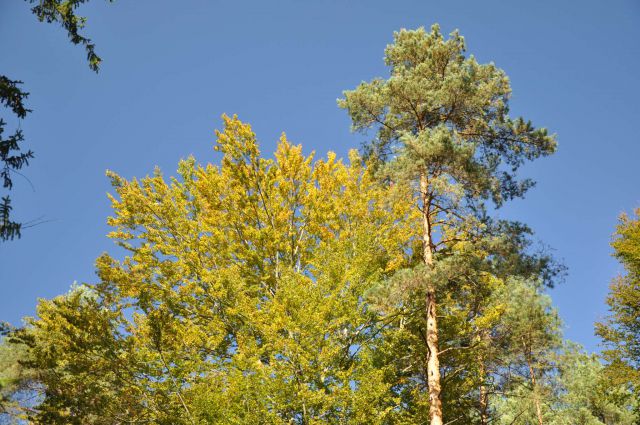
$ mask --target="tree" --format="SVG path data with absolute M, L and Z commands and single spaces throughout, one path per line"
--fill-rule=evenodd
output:
M 17 416 L 16 411 L 16 405 L 17 403 L 15 395 L 19 393 L 23 380 L 23 370 L 18 360 L 23 353 L 16 347 L 10 345 L 4 340 L 0 342 L 0 423 L 4 423 L 3 418 L 11 416 Z
M 604 372 L 604 367 L 597 355 L 585 353 L 579 345 L 566 340 L 562 347 L 552 352 L 543 353 L 544 370 L 538 369 L 539 376 L 544 380 L 537 381 L 534 387 L 527 383 L 527 377 L 516 374 L 509 379 L 508 391 L 497 393 L 495 420 L 499 424 L 510 425 L 539 423 L 540 416 L 545 424 L 556 425 L 632 425 L 637 423 L 638 417 L 634 412 L 636 402 L 632 391 L 624 385 L 611 381 Z
M 498 406 L 497 417 L 504 423 L 536 423 L 540 425 L 547 423 L 549 413 L 546 407 L 552 397 L 554 364 L 554 355 L 560 348 L 562 343 L 560 327 L 561 323 L 556 310 L 552 308 L 550 298 L 540 293 L 538 285 L 523 281 L 513 281 L 494 294 L 494 302 L 503 308 L 499 326 L 499 345 L 495 348 L 503 366 L 496 370 L 500 380 L 500 393 L 504 394 Z
M 109 172 L 116 193 L 112 198 L 114 214 L 108 221 L 114 230 L 109 235 L 129 254 L 120 261 L 106 254 L 97 259 L 98 284 L 78 286 L 65 296 L 39 302 L 36 318 L 28 320 L 28 326 L 11 337 L 28 347 L 25 365 L 37 375 L 42 389 L 42 402 L 28 414 L 32 423 L 61 424 L 106 424 L 137 421 L 164 424 L 220 423 L 243 424 L 390 423 L 399 404 L 391 387 L 397 383 L 391 369 L 378 361 L 384 348 L 382 336 L 394 332 L 388 321 L 368 305 L 365 294 L 376 283 L 408 263 L 407 246 L 416 216 L 407 204 L 395 201 L 408 195 L 400 188 L 382 187 L 354 151 L 347 165 L 330 153 L 326 159 L 315 161 L 282 137 L 274 159 L 262 158 L 250 127 L 235 118 L 224 117 L 225 130 L 218 133 L 217 150 L 222 153 L 221 166 L 198 166 L 193 158 L 180 162 L 179 177 L 166 181 L 157 169 L 153 176 L 129 181 Z
M 452 253 L 451 246 L 463 240 L 469 240 L 483 231 L 486 220 L 484 204 L 490 199 L 498 206 L 508 199 L 522 196 L 532 185 L 531 180 L 516 180 L 516 171 L 523 162 L 553 153 L 556 145 L 554 137 L 521 118 L 513 120 L 508 115 L 510 88 L 506 75 L 492 64 L 479 64 L 472 56 L 466 57 L 464 39 L 455 31 L 446 41 L 436 24 L 428 34 L 423 28 L 413 31 L 402 30 L 394 34 L 394 42 L 385 49 L 385 60 L 390 69 L 391 77 L 362 83 L 354 90 L 345 92 L 338 104 L 349 112 L 355 130 L 366 131 L 372 128 L 376 130 L 376 138 L 366 146 L 367 156 L 379 162 L 382 177 L 397 184 L 406 182 L 413 190 L 410 200 L 421 212 L 422 262 L 426 273 L 434 269 Z M 443 421 L 441 394 L 441 367 L 439 355 L 438 301 L 446 292 L 446 286 L 439 291 L 434 279 L 426 279 L 423 299 L 424 332 L 427 350 L 425 373 L 429 396 L 429 416 L 432 425 L 441 425 Z
M 596 334 L 601 337 L 605 348 L 603 353 L 608 363 L 607 372 L 611 380 L 620 383 L 627 383 L 637 394 L 640 388 L 640 209 L 637 209 L 635 217 L 621 216 L 613 240 L 614 255 L 623 265 L 626 273 L 614 279 L 610 286 L 610 291 L 606 301 L 610 312 L 609 316 L 603 321 L 596 324 Z
M 71 42 L 85 46 L 88 62 L 91 70 L 98 72 L 101 59 L 95 52 L 95 46 L 90 39 L 80 33 L 86 22 L 86 18 L 76 15 L 75 10 L 89 0 L 24 0 L 31 4 L 35 4 L 31 10 L 39 21 L 50 23 L 57 22 L 64 28 Z M 17 173 L 24 167 L 29 165 L 29 161 L 35 157 L 32 150 L 23 151 L 21 144 L 24 140 L 24 136 L 19 126 L 8 136 L 3 136 L 7 124 L 1 117 L 0 120 L 0 176 L 4 190 L 10 191 L 13 187 L 13 174 Z M 29 94 L 22 89 L 22 81 L 12 79 L 4 75 L 0 75 L 0 104 L 9 109 L 18 120 L 23 120 L 31 111 L 25 104 Z M 13 220 L 11 216 L 11 198 L 7 195 L 2 198 L 0 205 L 0 241 L 12 240 L 20 237 L 23 224 Z
M 634 413 L 635 403 L 632 390 L 625 385 L 609 379 L 598 356 L 586 353 L 579 345 L 568 342 L 557 356 L 558 372 L 556 379 L 557 400 L 554 406 L 554 413 L 550 424 L 557 425 L 583 424 L 588 425 L 635 425 L 640 418 Z
M 492 416 L 496 423 L 507 425 L 524 424 L 579 425 L 633 425 L 638 418 L 633 411 L 636 405 L 631 387 L 609 379 L 598 356 L 588 354 L 577 344 L 562 339 L 561 324 L 557 311 L 552 307 L 550 298 L 541 292 L 539 284 L 518 280 L 502 287 L 493 294 L 495 309 L 500 311 L 501 318 L 493 336 L 493 374 L 497 384 L 492 390 L 494 410 Z

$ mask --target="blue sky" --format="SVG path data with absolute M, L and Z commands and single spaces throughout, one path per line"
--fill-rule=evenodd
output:
M 110 212 L 106 168 L 128 177 L 147 175 L 158 164 L 168 176 L 175 172 L 178 160 L 192 154 L 201 162 L 217 161 L 212 148 L 221 113 L 236 114 L 253 125 L 266 154 L 270 154 L 281 131 L 308 151 L 344 153 L 361 142 L 361 136 L 350 133 L 348 116 L 336 107 L 336 99 L 361 81 L 388 74 L 382 60 L 384 46 L 391 42 L 393 30 L 440 24 L 446 34 L 457 27 L 466 38 L 469 51 L 482 62 L 493 61 L 510 75 L 513 88 L 512 115 L 522 115 L 558 134 L 559 153 L 525 167 L 522 173 L 539 181 L 526 199 L 517 201 L 502 210 L 501 215 L 531 224 L 539 240 L 551 246 L 570 269 L 566 282 L 550 293 L 566 324 L 565 335 L 591 349 L 598 348 L 592 324 L 606 312 L 604 301 L 610 279 L 622 270 L 610 254 L 609 240 L 619 214 L 640 206 L 640 138 L 637 127 L 640 122 L 640 4 L 636 0 L 563 2 L 449 1 L 219 1 L 119 0 L 112 4 L 95 0 L 80 10 L 88 17 L 86 32 L 95 42 L 104 62 L 99 75 L 88 70 L 83 49 L 70 44 L 61 28 L 36 22 L 25 1 L 0 1 L 0 74 L 24 81 L 33 113 L 20 125 L 37 157 L 25 172 L 34 187 L 18 176 L 13 194 L 16 218 L 26 221 L 42 217 L 49 222 L 25 231 L 22 240 L 0 244 L 0 319 L 18 324 L 22 315 L 33 315 L 37 297 L 51 297 L 66 292 L 73 281 L 95 282 L 93 262 L 100 253 L 114 250 L 105 221 Z M 3 114 L 12 126 L 16 118 Z

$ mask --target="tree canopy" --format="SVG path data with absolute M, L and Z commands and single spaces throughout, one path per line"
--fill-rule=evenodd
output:
M 492 64 L 479 64 L 473 56 L 465 56 L 465 40 L 455 31 L 446 40 L 437 24 L 428 32 L 421 28 L 417 30 L 402 30 L 394 34 L 394 42 L 385 49 L 385 61 L 390 69 L 390 77 L 361 83 L 356 89 L 344 92 L 344 98 L 337 103 L 349 112 L 355 130 L 375 130 L 375 135 L 367 150 L 369 156 L 380 163 L 382 179 L 407 185 L 414 190 L 407 200 L 420 210 L 422 218 L 422 258 L 426 269 L 422 273 L 449 269 L 445 279 L 425 278 L 422 291 L 412 299 L 425 301 L 414 310 L 423 312 L 425 322 L 417 330 L 425 335 L 426 351 L 425 385 L 429 393 L 429 415 L 431 425 L 443 425 L 446 413 L 442 407 L 441 345 L 448 345 L 459 338 L 443 338 L 439 329 L 437 307 L 439 298 L 460 290 L 460 276 L 465 274 L 456 258 L 477 245 L 484 245 L 481 250 L 486 251 L 487 238 L 515 236 L 504 232 L 486 214 L 485 201 L 492 200 L 497 207 L 507 200 L 521 196 L 534 184 L 527 179 L 517 180 L 516 171 L 523 162 L 553 153 L 556 145 L 554 137 L 521 118 L 511 119 L 508 114 L 511 89 L 505 73 Z M 501 263 L 504 258 L 500 253 L 488 251 L 483 256 Z M 485 284 L 484 279 L 477 279 L 472 286 L 475 291 L 486 292 L 478 288 Z
M 602 338 L 605 348 L 603 353 L 608 362 L 607 373 L 610 379 L 619 383 L 628 385 L 636 394 L 640 393 L 640 210 L 636 210 L 635 216 L 622 215 L 616 230 L 612 244 L 614 255 L 623 265 L 626 273 L 613 279 L 606 302 L 609 308 L 610 314 L 605 320 L 596 324 L 596 333 Z M 637 402 L 640 406 L 640 397 Z
M 561 320 L 546 290 L 561 280 L 564 269 L 547 251 L 535 249 L 528 225 L 502 219 L 493 213 L 508 200 L 524 196 L 534 183 L 518 175 L 520 165 L 555 152 L 556 138 L 524 119 L 509 117 L 510 83 L 504 72 L 492 64 L 481 64 L 465 52 L 464 39 L 456 32 L 445 38 L 436 24 L 429 30 L 400 30 L 385 51 L 390 78 L 373 80 L 345 93 L 338 104 L 349 113 L 355 130 L 371 131 L 372 138 L 362 154 L 352 149 L 345 161 L 331 152 L 321 159 L 282 136 L 272 157 L 264 155 L 249 123 L 225 115 L 214 145 L 218 162 L 201 164 L 193 156 L 179 162 L 176 177 L 166 177 L 159 168 L 143 178 L 128 179 L 110 171 L 112 214 L 107 221 L 115 248 L 96 259 L 96 281 L 73 285 L 68 293 L 38 302 L 36 314 L 18 328 L 2 325 L 0 347 L 0 423 L 63 424 L 301 424 L 369 424 L 634 425 L 640 420 L 638 393 L 638 278 L 640 274 L 640 219 L 623 216 L 612 244 L 627 273 L 614 281 L 608 301 L 612 314 L 596 328 L 607 346 L 601 358 L 564 339 Z M 77 33 L 84 23 L 72 13 L 82 1 L 42 1 L 33 10 L 43 21 L 61 20 L 73 43 L 85 45 L 92 69 L 100 64 L 90 41 Z M 9 80 L 4 105 L 25 114 L 18 82 Z

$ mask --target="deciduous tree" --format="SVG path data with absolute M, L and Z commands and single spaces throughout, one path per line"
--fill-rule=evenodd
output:
M 627 383 L 636 393 L 640 393 L 640 208 L 634 217 L 622 215 L 614 236 L 612 244 L 614 251 L 614 255 L 622 264 L 626 273 L 617 277 L 611 282 L 609 295 L 606 300 L 610 314 L 605 320 L 596 324 L 596 334 L 602 338 L 605 348 L 603 353 L 608 363 L 607 371 L 609 378 L 619 383 Z
M 315 161 L 282 137 L 273 160 L 262 157 L 249 125 L 225 116 L 225 130 L 218 133 L 217 150 L 222 153 L 221 166 L 198 166 L 193 158 L 180 162 L 179 178 L 165 179 L 158 170 L 150 177 L 128 180 L 109 172 L 115 189 L 111 236 L 128 254 L 122 261 L 106 254 L 97 260 L 99 283 L 75 288 L 70 294 L 38 304 L 38 317 L 30 320 L 27 328 L 13 336 L 28 345 L 29 366 L 37 372 L 44 389 L 43 400 L 31 416 L 33 423 L 103 424 L 135 421 L 168 424 L 220 423 L 241 424 L 388 423 L 399 403 L 390 387 L 397 383 L 393 374 L 377 360 L 389 321 L 367 305 L 365 294 L 372 285 L 408 263 L 407 252 L 416 216 L 405 203 L 396 202 L 403 189 L 381 186 L 354 151 L 347 165 L 330 153 L 326 159 Z

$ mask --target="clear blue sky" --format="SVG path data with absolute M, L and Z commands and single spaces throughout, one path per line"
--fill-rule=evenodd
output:
M 38 155 L 26 172 L 36 190 L 18 176 L 13 194 L 17 218 L 26 221 L 42 216 L 50 222 L 25 231 L 22 240 L 0 244 L 0 319 L 18 324 L 23 315 L 33 315 L 37 297 L 50 297 L 66 292 L 73 281 L 95 282 L 93 262 L 102 251 L 113 250 L 105 220 L 109 214 L 107 168 L 128 177 L 147 175 L 157 164 L 169 175 L 174 173 L 178 160 L 193 153 L 200 162 L 213 161 L 213 129 L 220 126 L 220 115 L 225 112 L 250 122 L 269 155 L 282 130 L 294 141 L 320 153 L 332 150 L 343 155 L 362 140 L 349 132 L 349 118 L 335 104 L 342 91 L 372 77 L 388 75 L 381 58 L 394 30 L 440 23 L 446 33 L 458 27 L 467 40 L 469 50 L 482 62 L 493 61 L 507 72 L 513 84 L 512 111 L 558 134 L 560 152 L 523 169 L 539 183 L 527 198 L 504 209 L 503 216 L 526 221 L 569 267 L 568 281 L 551 293 L 566 324 L 566 336 L 596 350 L 593 322 L 606 312 L 604 301 L 609 280 L 620 271 L 608 245 L 618 214 L 640 206 L 639 132 L 640 116 L 640 4 L 637 0 L 560 2 L 555 0 L 520 2 L 492 1 L 307 1 L 119 0 L 112 4 L 95 0 L 80 10 L 89 17 L 86 32 L 95 42 L 104 62 L 99 76 L 88 70 L 83 49 L 70 44 L 61 28 L 37 22 L 24 0 L 0 0 L 0 73 L 24 81 L 33 113 L 22 123 L 27 145 Z M 16 119 L 5 114 L 12 126 Z

